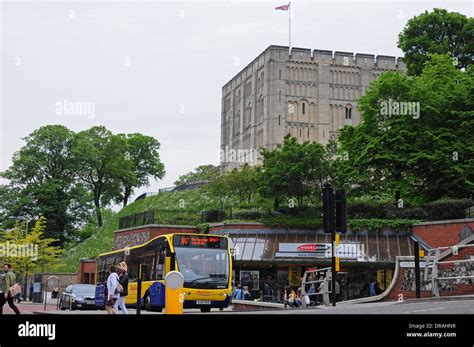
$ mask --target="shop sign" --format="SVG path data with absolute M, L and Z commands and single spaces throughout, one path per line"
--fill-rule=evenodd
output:
M 326 259 L 332 257 L 331 243 L 279 243 L 279 247 L 278 252 L 275 253 L 275 257 L 280 258 L 317 258 Z M 364 244 L 356 243 L 341 243 L 336 248 L 336 256 L 337 256 L 343 259 L 349 259 L 364 260 L 365 258 Z

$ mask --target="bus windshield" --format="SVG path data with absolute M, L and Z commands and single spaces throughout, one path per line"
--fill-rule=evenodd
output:
M 208 248 L 175 247 L 176 257 L 179 270 L 184 275 L 184 287 L 189 288 L 201 288 L 214 289 L 227 288 L 229 284 L 229 257 L 227 249 Z

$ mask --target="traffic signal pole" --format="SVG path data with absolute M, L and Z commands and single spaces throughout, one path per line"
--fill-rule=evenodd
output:
M 346 194 L 344 190 L 337 190 L 335 194 L 329 183 L 323 187 L 323 228 L 326 233 L 331 233 L 332 244 L 331 247 L 332 262 L 331 277 L 331 296 L 332 306 L 336 306 L 336 283 L 337 273 L 339 270 L 339 260 L 337 257 L 337 247 L 339 243 L 339 235 L 335 232 L 345 233 L 347 229 L 347 213 Z

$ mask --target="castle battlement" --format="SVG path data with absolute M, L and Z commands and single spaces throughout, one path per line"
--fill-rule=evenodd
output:
M 339 65 L 356 68 L 370 68 L 406 71 L 406 68 L 402 57 L 398 57 L 385 55 L 379 55 L 338 51 L 293 47 L 289 56 L 288 46 L 283 46 L 271 45 L 260 54 L 222 87 L 224 93 L 229 87 L 232 88 L 236 83 L 239 83 L 253 73 L 254 70 L 259 68 L 267 62 L 271 61 L 291 63 L 313 63 L 322 64 Z

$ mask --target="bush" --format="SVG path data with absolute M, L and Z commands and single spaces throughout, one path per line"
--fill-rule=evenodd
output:
M 467 211 L 470 207 L 474 205 L 474 201 L 469 199 L 442 199 L 429 203 L 425 205 L 425 209 L 427 212 L 429 220 L 438 220 L 461 219 L 466 218 L 468 215 Z
M 383 229 L 388 228 L 394 231 L 410 231 L 412 225 L 420 221 L 417 220 L 401 219 L 381 219 L 374 218 L 370 219 L 353 219 L 348 222 L 350 231 L 357 232 L 364 230 L 367 230 L 371 232 L 381 232 Z
M 392 210 L 393 206 L 388 203 L 382 203 L 375 201 L 367 202 L 369 201 L 358 202 L 348 203 L 348 218 L 354 219 L 373 218 L 387 218 L 388 214 L 388 211 Z
M 202 212 L 202 222 L 205 223 L 209 223 L 222 221 L 225 217 L 225 212 L 219 209 L 210 209 L 212 210 L 207 210 Z
M 291 216 L 280 215 L 278 216 L 266 217 L 259 220 L 263 224 L 274 227 L 280 227 L 296 229 L 313 229 L 317 230 L 322 228 L 322 219 L 318 217 L 305 217 L 307 218 Z
M 275 216 L 280 214 L 279 213 L 271 211 L 272 210 L 265 210 L 261 209 L 263 210 L 240 210 L 232 213 L 232 219 L 252 220 L 256 220 L 262 218 Z

